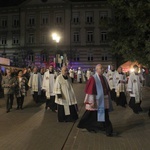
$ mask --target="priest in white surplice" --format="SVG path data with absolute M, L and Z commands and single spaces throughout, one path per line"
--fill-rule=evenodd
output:
M 73 84 L 74 80 L 75 70 L 71 67 L 69 71 L 69 75 Z
M 53 91 L 54 91 L 54 85 L 56 77 L 56 73 L 55 75 L 53 67 L 51 64 L 49 67 L 49 71 L 48 69 L 44 74 L 43 79 L 42 89 L 45 91 L 46 99 L 46 104 L 45 109 L 47 110 L 49 108 L 54 112 L 58 111 L 57 110 L 57 106 L 55 102 L 55 95 Z
M 144 79 L 144 77 L 143 79 L 139 73 L 138 74 L 139 68 L 137 65 L 134 65 L 133 68 L 134 68 L 134 72 L 131 73 L 129 77 L 127 90 L 129 91 L 130 95 L 130 100 L 129 105 L 132 109 L 134 113 L 138 114 L 141 110 L 142 112 L 142 108 L 140 106 L 142 98 L 142 83 Z
M 66 66 L 63 66 L 61 70 L 61 73 L 56 79 L 54 90 L 54 92 L 56 95 L 55 102 L 57 103 L 58 115 L 58 121 L 61 122 L 73 122 L 77 120 L 78 119 L 77 108 L 77 103 L 73 88 L 72 87 L 71 83 L 71 79 L 69 78 L 67 74 L 68 74 L 68 70 Z
M 114 76 L 115 73 L 117 71 L 115 70 L 113 65 L 111 65 L 110 68 L 110 70 L 108 70 L 106 77 L 107 80 L 110 88 L 111 99 L 114 101 L 116 101 L 116 96 L 115 89 Z
M 122 68 L 121 66 L 119 67 L 118 68 L 114 75 L 115 90 L 116 94 L 116 104 L 122 106 L 122 107 L 126 107 L 127 102 L 126 99 L 126 84 L 127 80 L 126 75 L 122 72 Z
M 31 93 L 35 102 L 38 103 L 39 103 L 40 99 L 41 92 L 42 86 L 42 75 L 38 72 L 38 68 L 36 67 L 33 68 L 33 73 L 31 75 L 29 79 L 28 85 L 31 89 Z

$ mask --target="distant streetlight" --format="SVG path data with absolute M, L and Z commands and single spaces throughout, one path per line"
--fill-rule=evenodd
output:
M 52 35 L 52 39 L 57 43 L 59 43 L 60 39 L 60 37 L 57 33 L 53 33 Z
M 57 52 L 58 48 L 58 44 L 60 41 L 61 37 L 56 33 L 52 33 L 52 38 L 56 43 L 56 50 L 55 55 Z M 55 67 L 57 67 L 58 63 L 58 59 L 60 58 L 56 58 L 56 54 L 54 59 Z

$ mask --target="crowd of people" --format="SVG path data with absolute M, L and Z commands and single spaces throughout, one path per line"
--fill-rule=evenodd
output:
M 130 95 L 129 107 L 137 114 L 142 111 L 141 105 L 142 97 L 142 88 L 144 79 L 141 73 L 139 73 L 139 67 L 136 65 L 133 66 L 134 70 L 128 77 L 123 72 L 121 66 L 116 69 L 111 65 L 110 69 L 105 69 L 101 64 L 97 64 L 95 69 L 88 69 L 84 72 L 80 66 L 76 71 L 71 67 L 69 70 L 65 65 L 57 72 L 51 64 L 48 69 L 43 68 L 39 69 L 35 66 L 33 69 L 29 68 L 19 69 L 21 70 L 6 68 L 4 73 L 0 70 L 0 95 L 3 95 L 6 100 L 6 112 L 8 113 L 12 108 L 14 98 L 16 98 L 17 105 L 16 110 L 22 110 L 23 108 L 24 100 L 29 88 L 36 104 L 40 102 L 41 97 L 45 97 L 45 110 L 51 109 L 53 112 L 57 113 L 58 122 L 75 122 L 78 118 L 78 106 L 76 96 L 73 89 L 72 85 L 75 81 L 78 83 L 86 82 L 85 93 L 85 98 L 84 102 L 85 106 L 85 112 L 79 121 L 78 128 L 86 129 L 90 132 L 97 132 L 101 130 L 105 131 L 107 136 L 112 136 L 116 133 L 113 132 L 113 127 L 109 118 L 109 112 L 113 110 L 112 101 L 114 101 L 117 106 L 121 106 L 125 108 L 127 106 L 126 93 L 128 92 Z

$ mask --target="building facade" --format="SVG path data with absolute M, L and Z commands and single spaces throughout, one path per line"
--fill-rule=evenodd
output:
M 0 57 L 10 58 L 12 65 L 21 67 L 26 66 L 32 66 L 36 65 L 40 67 L 46 66 L 50 64 L 55 63 L 59 65 L 65 64 L 71 66 L 75 68 L 80 67 L 85 68 L 93 68 L 96 64 L 100 63 L 104 65 L 105 67 L 115 62 L 115 58 L 114 60 L 111 53 L 111 47 L 109 46 L 108 31 L 108 24 L 111 17 L 111 10 L 108 6 L 107 1 L 103 1 L 99 0 L 95 1 L 82 1 L 44 0 L 26 0 L 20 4 L 15 6 L 11 6 L 1 7 L 0 12 Z M 54 32 L 60 37 L 59 41 L 53 40 L 52 35 Z

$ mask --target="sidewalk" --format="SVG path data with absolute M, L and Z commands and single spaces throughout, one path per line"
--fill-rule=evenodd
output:
M 61 123 L 57 122 L 57 113 L 52 112 L 49 110 L 45 111 L 45 104 L 37 105 L 33 102 L 31 95 L 29 93 L 25 100 L 24 110 L 15 110 L 16 106 L 16 101 L 14 101 L 13 108 L 10 113 L 5 113 L 5 104 L 4 99 L 0 99 L 0 149 L 3 150 L 149 150 L 150 144 L 149 140 L 150 138 L 150 119 L 148 116 L 148 109 L 150 106 L 150 88 L 145 87 L 143 91 L 143 98 L 142 107 L 144 112 L 138 115 L 133 113 L 130 107 L 124 108 L 117 106 L 113 102 L 114 110 L 110 115 L 110 119 L 112 122 L 115 131 L 116 131 L 120 134 L 116 137 L 108 137 L 103 133 L 94 133 L 84 132 L 77 128 L 79 120 L 75 123 Z M 78 102 L 79 110 L 79 119 L 84 112 L 84 107 L 83 103 L 84 97 L 84 90 L 85 84 L 73 84 Z

